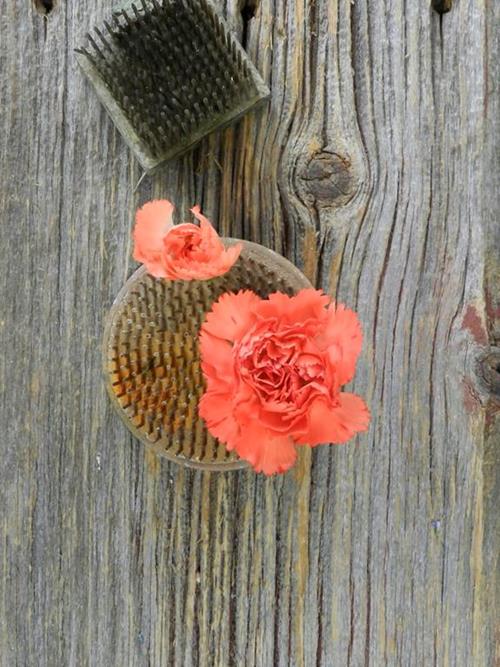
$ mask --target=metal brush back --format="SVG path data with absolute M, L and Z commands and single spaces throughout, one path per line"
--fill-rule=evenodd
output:
M 141 0 L 141 2 L 129 2 L 113 11 L 111 19 L 87 35 L 87 45 L 77 50 L 78 61 L 116 125 L 146 171 L 151 171 L 167 160 L 176 157 L 192 147 L 204 136 L 234 121 L 269 95 L 269 91 L 243 49 L 232 34 L 209 0 Z

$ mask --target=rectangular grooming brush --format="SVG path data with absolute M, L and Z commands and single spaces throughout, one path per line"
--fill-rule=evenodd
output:
M 113 11 L 111 20 L 87 35 L 87 45 L 76 50 L 79 63 L 115 124 L 145 170 L 150 172 L 165 162 L 180 155 L 191 148 L 209 133 L 231 123 L 269 96 L 270 92 L 243 49 L 209 0 L 138 0 Z

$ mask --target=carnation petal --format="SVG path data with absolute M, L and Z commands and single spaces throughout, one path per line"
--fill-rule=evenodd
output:
M 202 397 L 199 402 L 198 409 L 200 417 L 204 419 L 211 435 L 219 439 L 226 447 L 230 451 L 234 449 L 239 433 L 239 427 L 233 415 L 231 394 L 212 391 L 207 391 Z
M 190 209 L 193 214 L 200 224 L 200 228 L 205 234 L 210 235 L 214 234 L 216 238 L 220 238 L 217 233 L 209 219 L 202 214 L 201 211 L 200 206 L 197 205 Z
M 134 252 L 134 258 L 141 257 L 140 261 L 146 263 L 146 259 L 152 254 L 157 255 L 161 252 L 163 245 L 163 239 L 173 224 L 172 218 L 174 207 L 170 201 L 166 200 L 157 200 L 148 202 L 136 212 L 136 223 L 133 232 L 133 238 L 135 247 Z
M 199 226 L 192 223 L 184 223 L 168 228 L 163 234 L 156 252 L 155 260 L 163 267 L 163 276 L 173 280 L 208 280 L 226 273 L 231 268 L 238 258 L 241 251 L 241 245 L 226 249 L 216 231 L 209 220 L 201 214 L 200 210 L 197 205 L 191 210 L 200 222 Z M 146 258 L 138 257 L 139 261 L 151 260 L 151 248 L 146 254 Z M 155 244 L 158 244 L 158 235 L 154 237 Z
M 184 222 L 173 226 L 170 228 L 164 238 L 164 245 L 167 245 L 166 241 L 171 237 L 177 237 L 178 242 L 183 236 L 188 236 L 192 234 L 199 234 L 199 228 L 196 224 L 188 222 Z
M 212 263 L 212 271 L 216 271 L 213 276 L 224 274 L 232 267 L 239 257 L 242 250 L 242 245 L 241 243 L 225 248 L 220 237 L 210 221 L 201 212 L 199 206 L 194 206 L 191 211 L 200 223 L 200 229 L 204 244 L 212 248 L 214 259 Z
M 232 347 L 230 343 L 220 338 L 213 336 L 208 331 L 202 331 L 199 336 L 200 352 L 202 363 L 202 370 L 211 388 L 220 389 L 227 386 L 232 387 L 235 381 L 234 374 L 234 367 L 232 353 Z
M 242 249 L 242 244 L 238 243 L 225 249 L 222 255 L 223 260 L 223 264 L 226 268 L 226 271 L 230 269 L 234 265 L 238 259 L 241 253 Z
M 147 273 L 154 277 L 159 278 L 168 278 L 167 272 L 165 270 L 163 263 L 159 257 L 149 256 L 145 256 L 135 251 L 133 256 L 136 261 L 143 263 L 146 269 Z
M 357 359 L 361 350 L 363 337 L 359 320 L 355 312 L 340 304 L 332 305 L 328 312 L 328 320 L 325 337 L 327 343 L 329 358 L 335 370 L 339 384 L 343 385 L 350 381 L 354 376 Z
M 199 206 L 194 206 L 191 211 L 199 223 L 200 234 L 203 241 L 204 246 L 211 249 L 211 253 L 214 257 L 218 256 L 220 260 L 225 251 L 224 246 L 217 232 L 209 219 L 202 214 Z
M 339 405 L 333 408 L 329 407 L 326 401 L 321 398 L 312 403 L 309 410 L 309 425 L 308 430 L 297 438 L 297 443 L 313 446 L 324 443 L 331 443 L 340 444 L 349 440 L 358 432 L 367 430 L 370 419 L 370 414 L 366 405 L 360 397 L 354 394 L 342 392 L 338 395 Z
M 236 341 L 250 328 L 255 321 L 254 308 L 262 300 L 255 293 L 249 290 L 237 292 L 237 294 L 226 292 L 213 304 L 212 309 L 207 315 L 201 330 L 226 341 Z
M 291 297 L 283 293 L 278 292 L 271 294 L 267 300 L 261 302 L 256 310 L 259 317 L 264 318 L 277 317 L 288 323 L 299 323 L 310 319 L 314 319 L 320 321 L 326 319 L 327 314 L 326 307 L 330 303 L 330 298 L 321 291 L 311 288 L 307 288 L 298 292 L 296 295 Z
M 256 472 L 262 472 L 267 475 L 285 472 L 293 466 L 296 460 L 296 449 L 292 439 L 288 436 L 277 436 L 256 422 L 251 422 L 242 429 L 239 437 L 236 441 L 235 448 L 240 457 L 250 462 Z

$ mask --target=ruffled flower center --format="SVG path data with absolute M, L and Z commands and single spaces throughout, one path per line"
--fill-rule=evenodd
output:
M 308 401 L 312 394 L 328 394 L 325 385 L 326 370 L 324 356 L 315 346 L 310 338 L 292 328 L 279 331 L 250 332 L 235 349 L 235 362 L 241 381 L 252 387 L 266 410 L 281 412 L 294 412 Z
M 195 228 L 191 230 L 183 229 L 184 225 L 179 225 L 171 229 L 165 239 L 165 250 L 172 259 L 200 259 L 200 255 L 206 260 L 206 253 L 203 252 L 202 238 L 198 229 L 192 225 L 190 226 Z

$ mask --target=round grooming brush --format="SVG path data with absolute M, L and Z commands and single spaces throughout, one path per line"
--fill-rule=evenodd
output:
M 132 275 L 119 294 L 110 311 L 105 329 L 103 350 L 106 385 L 114 406 L 132 433 L 159 454 L 182 464 L 215 470 L 227 470 L 247 467 L 247 463 L 239 459 L 209 434 L 198 414 L 198 402 L 204 391 L 204 382 L 199 360 L 198 339 L 199 329 L 212 305 L 223 293 L 249 289 L 264 298 L 276 290 L 292 295 L 310 284 L 303 274 L 285 258 L 262 246 L 243 240 L 243 250 L 236 264 L 223 276 L 205 281 L 172 281 L 150 277 L 143 265 Z M 223 239 L 226 246 L 234 244 L 233 239 Z
M 150 172 L 162 163 L 183 153 L 209 133 L 232 122 L 271 94 L 243 49 L 209 0 L 137 0 L 115 10 L 111 20 L 87 35 L 87 44 L 76 51 L 78 61 L 116 125 L 146 171 Z

